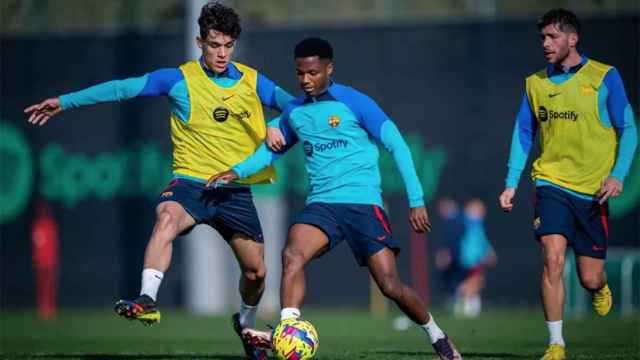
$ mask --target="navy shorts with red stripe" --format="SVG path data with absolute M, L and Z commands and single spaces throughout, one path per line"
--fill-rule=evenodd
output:
M 158 204 L 165 201 L 174 201 L 180 204 L 194 219 L 197 224 L 206 224 L 216 229 L 227 242 L 231 240 L 234 235 L 240 233 L 259 243 L 263 243 L 263 233 L 250 188 L 246 186 L 232 186 L 209 188 L 202 183 L 187 179 L 178 178 L 172 181 L 163 191 L 157 200 Z M 185 230 L 181 235 L 189 233 L 194 227 Z
M 552 186 L 538 186 L 536 190 L 534 224 L 535 235 L 539 240 L 543 235 L 558 234 L 563 235 L 568 241 L 568 245 L 572 247 L 576 255 L 602 259 L 606 259 L 608 231 L 608 207 L 607 202 L 601 205 L 595 200 L 584 199 Z
M 368 258 L 386 247 L 392 250 L 396 254 L 400 252 L 400 248 L 394 238 L 385 211 L 380 206 L 365 204 L 321 203 L 310 203 L 292 220 L 292 226 L 296 224 L 307 224 L 315 226 L 324 232 L 329 240 L 329 251 L 345 240 L 348 244 L 356 260 L 360 266 L 366 266 Z

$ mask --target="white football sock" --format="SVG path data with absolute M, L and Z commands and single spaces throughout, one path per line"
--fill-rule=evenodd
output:
M 549 344 L 558 344 L 565 347 L 565 343 L 562 334 L 562 330 L 563 320 L 558 321 L 547 321 L 546 323 L 548 328 L 549 334 Z
M 157 296 L 158 291 L 163 278 L 163 272 L 149 268 L 147 268 L 142 271 L 142 282 L 140 294 L 141 295 L 145 294 L 149 296 L 155 301 Z
M 284 308 L 281 310 L 280 317 L 281 320 L 287 319 L 293 317 L 299 317 L 301 316 L 301 312 L 298 308 L 294 308 L 288 307 L 289 308 Z
M 256 318 L 258 307 L 257 305 L 252 306 L 246 304 L 241 300 L 239 315 L 239 319 L 240 325 L 244 328 L 248 327 L 251 328 L 255 328 L 256 322 Z
M 445 334 L 444 333 L 435 322 L 435 321 L 433 317 L 429 312 L 429 315 L 430 319 L 427 324 L 421 325 L 420 324 L 421 327 L 428 335 L 432 344 L 436 342 L 440 339 L 445 338 Z

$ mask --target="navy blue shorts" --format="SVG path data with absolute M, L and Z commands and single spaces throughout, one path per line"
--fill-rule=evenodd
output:
M 355 258 L 360 266 L 366 266 L 368 258 L 384 248 L 388 247 L 397 254 L 401 251 L 393 236 L 385 210 L 375 205 L 355 204 L 311 203 L 304 208 L 293 220 L 292 225 L 299 224 L 307 224 L 315 226 L 322 230 L 327 236 L 329 240 L 329 251 L 345 239 L 348 243 Z
M 537 238 L 551 234 L 560 234 L 567 238 L 568 245 L 572 247 L 576 255 L 602 259 L 606 259 L 608 232 L 608 207 L 607 203 L 601 205 L 597 202 L 580 198 L 560 189 L 549 186 L 540 186 L 536 188 L 535 206 L 534 229 Z
M 186 179 L 174 179 L 161 194 L 157 201 L 158 204 L 165 201 L 174 201 L 178 203 L 193 217 L 197 224 L 205 223 L 217 230 L 226 241 L 230 240 L 235 233 L 242 233 L 257 242 L 263 243 L 263 234 L 257 212 L 253 200 L 250 188 L 246 187 L 229 187 L 207 188 L 204 184 Z M 193 228 L 189 228 L 182 235 L 187 234 Z

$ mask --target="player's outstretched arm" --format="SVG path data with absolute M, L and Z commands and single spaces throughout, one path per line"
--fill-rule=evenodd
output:
M 425 233 L 431 231 L 431 225 L 426 208 L 423 206 L 419 207 L 415 207 L 410 209 L 410 222 L 413 230 L 419 233 Z
M 501 194 L 499 197 L 499 203 L 504 212 L 509 212 L 511 211 L 513 207 L 513 203 L 512 202 L 515 195 L 515 188 L 511 187 L 507 187 Z
M 59 97 L 49 98 L 37 104 L 32 105 L 24 109 L 25 114 L 29 115 L 28 122 L 32 124 L 41 126 L 45 124 L 49 119 L 58 114 L 62 111 L 61 103 Z

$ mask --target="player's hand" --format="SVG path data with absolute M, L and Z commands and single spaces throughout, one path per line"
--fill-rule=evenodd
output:
M 286 144 L 284 137 L 280 129 L 271 127 L 267 127 L 267 131 L 266 144 L 272 151 L 277 152 L 283 149 Z
M 41 102 L 41 103 L 32 105 L 24 109 L 24 113 L 29 115 L 28 122 L 32 124 L 41 126 L 45 124 L 50 118 L 56 115 L 62 111 L 61 104 L 59 98 L 50 98 Z
M 239 178 L 238 174 L 234 171 L 233 170 L 229 170 L 212 176 L 207 180 L 206 187 L 213 187 L 215 188 L 221 184 L 226 184 Z
M 428 216 L 426 208 L 422 206 L 423 207 L 411 208 L 410 213 L 410 222 L 413 230 L 419 233 L 423 233 L 431 231 L 431 225 Z
M 600 204 L 604 204 L 610 197 L 616 197 L 622 192 L 623 188 L 623 183 L 619 180 L 613 177 L 609 176 L 603 182 L 597 196 Z
M 507 187 L 502 193 L 499 197 L 499 202 L 501 207 L 505 212 L 509 212 L 513 209 L 513 205 L 512 201 L 515 195 L 515 188 Z

